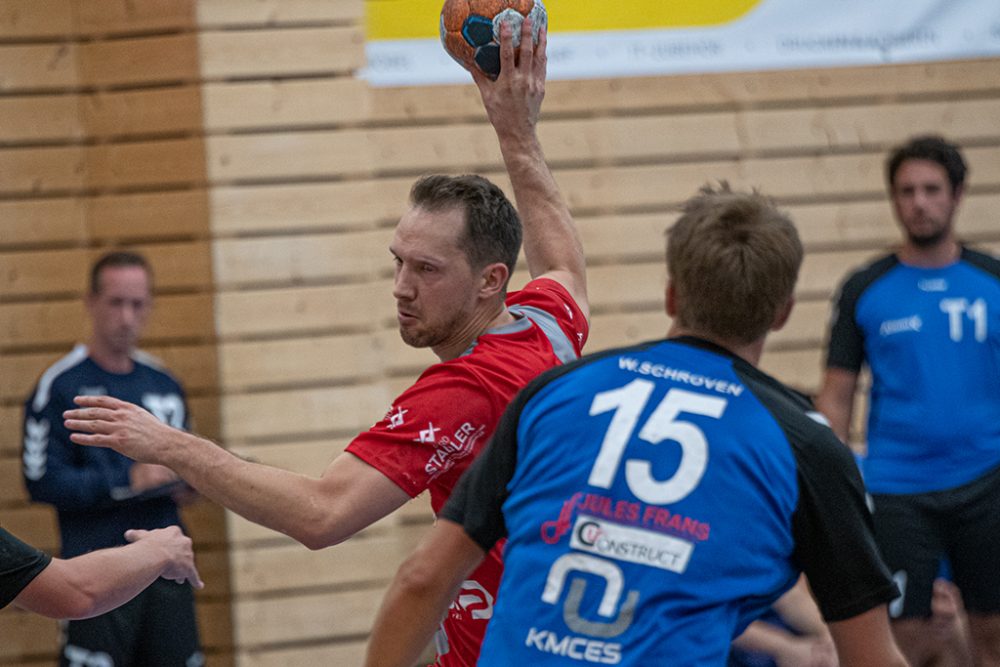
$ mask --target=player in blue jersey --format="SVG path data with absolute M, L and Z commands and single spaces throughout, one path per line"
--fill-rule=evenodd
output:
M 427 538 L 401 567 L 380 610 L 368 648 L 368 666 L 410 665 L 425 645 L 465 575 L 499 539 L 507 537 L 504 573 L 479 665 L 724 665 L 731 640 L 806 573 L 844 665 L 882 667 L 905 664 L 891 638 L 886 604 L 898 594 L 874 544 L 861 481 L 851 455 L 803 398 L 756 368 L 767 332 L 784 324 L 790 312 L 803 250 L 793 224 L 759 194 L 740 194 L 723 187 L 694 197 L 668 235 L 666 309 L 675 320 L 668 339 L 596 354 L 543 374 L 518 395 L 506 412 L 487 450 L 465 475 Z
M 32 500 L 52 504 L 58 512 L 62 557 L 68 559 L 99 549 L 127 545 L 125 532 L 133 529 L 150 530 L 180 525 L 177 500 L 188 500 L 190 491 L 169 468 L 136 462 L 109 449 L 86 448 L 72 443 L 61 415 L 74 406 L 73 397 L 83 394 L 108 394 L 140 405 L 166 424 L 185 429 L 188 424 L 185 397 L 180 384 L 151 357 L 134 348 L 152 309 L 152 273 L 144 257 L 127 251 L 106 254 L 93 265 L 86 306 L 93 330 L 87 345 L 79 345 L 44 372 L 25 406 L 23 465 L 24 480 Z M 60 657 L 62 665 L 98 664 L 195 667 L 202 663 L 191 587 L 160 579 L 127 604 L 99 617 L 69 622 Z
M 887 162 L 887 181 L 896 217 L 904 235 L 900 248 L 848 276 L 836 298 L 823 386 L 817 403 L 841 438 L 847 441 L 859 371 L 867 364 L 872 374 L 864 478 L 873 499 L 876 539 L 903 595 L 891 608 L 896 638 L 914 665 L 924 665 L 937 652 L 938 643 L 928 628 L 934 579 L 943 555 L 947 557 L 969 613 L 969 625 L 979 665 L 1000 665 L 1000 356 L 1000 260 L 962 245 L 955 235 L 955 216 L 964 192 L 966 165 L 958 148 L 939 137 L 918 137 L 893 152 Z

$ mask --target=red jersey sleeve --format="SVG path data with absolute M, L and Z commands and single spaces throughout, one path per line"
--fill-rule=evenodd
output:
M 416 497 L 460 463 L 466 464 L 482 448 L 498 417 L 496 407 L 474 375 L 452 365 L 436 364 L 423 373 L 419 379 L 396 399 L 385 416 L 370 429 L 356 437 L 346 450 L 380 471 L 410 495 Z
M 555 318 L 560 328 L 572 344 L 577 356 L 582 355 L 582 349 L 589 335 L 589 324 L 581 309 L 565 287 L 556 281 L 548 278 L 540 278 L 528 282 L 522 290 L 510 294 L 507 300 L 507 306 L 515 305 L 533 307 L 547 312 Z

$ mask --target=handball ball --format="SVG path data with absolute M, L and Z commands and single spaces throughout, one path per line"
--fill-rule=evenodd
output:
M 504 23 L 511 25 L 514 47 L 519 47 L 522 22 L 527 18 L 532 19 L 532 36 L 537 43 L 539 32 L 547 23 L 546 10 L 541 0 L 446 0 L 442 9 L 440 23 L 440 37 L 446 51 L 461 65 L 470 71 L 476 67 L 494 80 L 500 73 L 500 26 Z

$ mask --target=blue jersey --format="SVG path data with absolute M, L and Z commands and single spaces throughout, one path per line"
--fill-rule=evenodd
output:
M 145 354 L 135 353 L 133 370 L 125 375 L 107 372 L 89 358 L 86 346 L 80 345 L 45 372 L 25 406 L 23 472 L 28 492 L 33 500 L 52 504 L 57 510 L 62 543 L 62 557 L 68 558 L 94 550 L 125 544 L 124 532 L 129 529 L 153 529 L 180 524 L 177 508 L 168 487 L 136 494 L 130 490 L 129 472 L 134 461 L 110 449 L 81 446 L 71 442 L 63 423 L 62 412 L 75 406 L 73 399 L 76 395 L 105 394 L 145 407 L 162 421 L 178 428 L 187 428 L 187 413 L 184 393 L 179 383 Z
M 735 356 L 705 341 L 683 337 L 595 355 L 541 376 L 511 403 L 488 449 L 465 476 L 441 516 L 458 523 L 485 549 L 506 535 L 505 569 L 479 665 L 566 665 L 599 664 L 695 666 L 725 664 L 732 638 L 763 612 L 806 571 L 826 620 L 844 620 L 894 598 L 895 588 L 874 547 L 860 478 L 849 452 L 826 427 L 812 417 L 808 401 Z
M 908 494 L 943 490 L 969 483 L 1000 465 L 1000 260 L 963 248 L 959 261 L 942 268 L 920 268 L 902 264 L 894 255 L 880 259 L 849 277 L 840 291 L 830 336 L 827 365 L 858 372 L 866 362 L 871 369 L 872 383 L 867 432 L 868 451 L 864 466 L 865 480 L 872 493 Z

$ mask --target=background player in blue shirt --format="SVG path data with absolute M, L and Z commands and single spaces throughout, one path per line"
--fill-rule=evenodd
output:
M 964 192 L 966 165 L 957 147 L 938 137 L 917 137 L 893 152 L 887 162 L 887 180 L 895 214 L 903 233 L 902 247 L 848 276 L 836 299 L 823 386 L 817 403 L 841 438 L 847 441 L 859 372 L 866 363 L 872 376 L 863 478 L 873 497 L 876 538 L 903 596 L 890 607 L 895 635 L 913 665 L 922 665 L 936 656 L 940 644 L 929 629 L 933 583 L 944 555 L 967 608 L 977 665 L 1000 665 L 1000 260 L 963 246 L 955 235 L 955 216 Z
M 23 474 L 31 499 L 53 505 L 58 513 L 62 557 L 69 559 L 95 550 L 126 545 L 125 532 L 133 529 L 152 530 L 181 524 L 176 500 L 191 493 L 168 467 L 139 463 L 109 449 L 86 448 L 72 443 L 61 414 L 74 406 L 73 397 L 83 394 L 108 394 L 138 404 L 164 422 L 183 429 L 188 426 L 185 396 L 180 384 L 154 359 L 135 348 L 152 308 L 152 272 L 144 257 L 130 252 L 111 252 L 94 263 L 85 304 L 93 329 L 87 345 L 79 345 L 44 372 L 25 405 Z M 128 604 L 101 616 L 69 622 L 61 652 L 61 665 L 96 664 L 197 667 L 202 663 L 191 587 L 159 579 Z
M 429 536 L 400 569 L 378 615 L 369 645 L 368 666 L 410 665 L 430 637 L 463 577 L 500 538 L 507 537 L 504 574 L 480 658 L 479 665 L 567 665 L 598 664 L 696 666 L 725 664 L 731 640 L 806 573 L 844 665 L 882 667 L 906 664 L 892 641 L 885 604 L 898 593 L 874 545 L 860 476 L 849 452 L 812 411 L 809 402 L 756 368 L 767 332 L 785 324 L 803 251 L 793 224 L 760 195 L 733 193 L 726 187 L 693 198 L 668 236 L 667 312 L 675 319 L 668 339 L 592 355 L 544 374 L 518 395 L 505 414 L 488 449 L 464 476 Z

